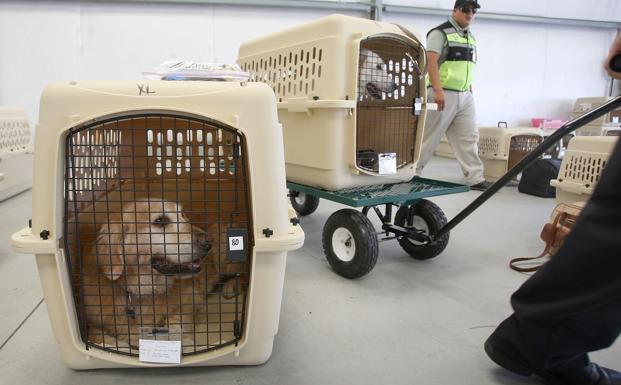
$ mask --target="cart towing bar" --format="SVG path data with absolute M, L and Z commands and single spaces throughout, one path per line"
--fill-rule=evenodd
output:
M 617 96 L 604 104 L 572 120 L 561 127 L 548 137 L 538 146 L 529 153 L 519 162 L 497 181 L 472 202 L 452 219 L 435 234 L 431 235 L 432 242 L 446 234 L 461 222 L 524 169 L 546 151 L 553 146 L 566 135 L 607 113 L 621 107 L 621 96 Z M 621 72 L 621 55 L 616 55 L 611 61 L 611 68 L 617 72 Z M 617 67 L 612 65 L 617 63 Z

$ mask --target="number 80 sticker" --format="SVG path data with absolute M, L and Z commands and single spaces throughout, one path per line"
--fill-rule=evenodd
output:
M 244 250 L 244 247 L 243 236 L 236 236 L 234 237 L 229 237 L 229 250 L 232 251 Z

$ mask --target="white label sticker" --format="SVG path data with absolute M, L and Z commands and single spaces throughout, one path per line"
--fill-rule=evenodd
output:
M 181 359 L 181 341 L 165 341 L 155 340 L 139 339 L 139 361 L 144 362 L 180 364 Z
M 379 175 L 389 174 L 393 174 L 397 172 L 396 161 L 396 153 L 380 153 L 379 156 Z
M 229 237 L 229 250 L 231 251 L 235 251 L 244 250 L 243 236 L 237 236 L 235 237 Z

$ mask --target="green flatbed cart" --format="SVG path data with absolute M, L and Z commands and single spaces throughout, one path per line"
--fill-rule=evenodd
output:
M 424 260 L 432 258 L 440 254 L 448 244 L 449 232 L 429 243 L 429 237 L 446 225 L 447 219 L 442 210 L 435 204 L 424 198 L 469 191 L 468 186 L 435 180 L 416 177 L 407 182 L 355 187 L 334 191 L 330 191 L 291 182 L 287 182 L 291 202 L 293 207 L 300 216 L 312 214 L 317 208 L 321 198 L 354 207 L 363 207 L 362 211 L 348 208 L 337 211 L 330 216 L 324 225 L 322 237 L 323 249 L 328 261 L 336 273 L 347 278 L 357 278 L 368 274 L 376 264 L 378 256 L 378 242 L 382 240 L 397 239 L 402 248 L 415 259 Z M 367 216 L 372 208 L 382 222 L 381 231 L 377 231 Z M 386 206 L 383 213 L 377 206 Z M 393 210 L 397 208 L 393 221 Z M 383 239 L 378 237 L 383 234 Z

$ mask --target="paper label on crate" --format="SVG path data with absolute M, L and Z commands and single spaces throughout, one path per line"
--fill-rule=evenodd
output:
M 227 237 L 228 241 L 227 246 L 227 260 L 230 262 L 245 262 L 247 257 L 247 251 L 245 247 L 248 237 L 248 233 L 247 229 L 241 228 L 228 228 L 227 231 Z
M 244 248 L 244 243 L 243 236 L 237 236 L 233 237 L 229 237 L 229 250 L 234 251 L 243 250 Z
M 396 159 L 396 153 L 381 153 L 378 155 L 379 161 L 379 174 L 382 175 L 389 174 L 393 174 L 397 172 Z
M 144 362 L 158 363 L 175 364 L 179 364 L 181 361 L 181 341 L 168 341 L 144 339 L 139 339 L 139 361 Z

